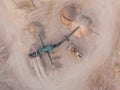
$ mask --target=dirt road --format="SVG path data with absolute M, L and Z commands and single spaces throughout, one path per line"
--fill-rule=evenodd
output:
M 118 39 L 119 33 L 119 14 L 120 7 L 119 9 L 120 2 L 117 0 L 116 1 L 112 0 L 73 0 L 75 1 L 69 0 L 62 0 L 64 1 L 56 0 L 47 0 L 43 1 L 35 0 L 29 4 L 24 8 L 23 5 L 21 8 L 17 7 L 21 4 L 19 0 L 0 0 L 0 37 L 1 43 L 5 45 L 1 45 L 0 54 L 0 90 L 108 90 L 106 89 L 91 89 L 88 85 L 88 77 L 96 70 L 101 67 L 105 66 L 106 62 L 115 62 L 116 60 L 115 58 L 111 59 L 114 55 Z M 52 43 L 58 42 L 64 38 L 64 36 L 69 34 L 70 32 L 69 28 L 61 23 L 60 18 L 60 10 L 66 6 L 70 6 L 72 5 L 77 8 L 77 18 L 76 22 L 85 24 L 92 30 L 98 33 L 100 35 L 97 35 L 93 32 L 88 35 L 81 38 L 77 38 L 74 36 L 71 37 L 69 42 L 66 42 L 58 48 L 54 50 L 54 55 L 52 51 L 51 55 L 53 59 L 54 65 L 50 65 L 50 62 L 48 57 L 46 54 L 42 56 L 42 58 L 36 57 L 38 58 L 31 59 L 27 56 L 31 51 L 35 51 L 36 48 L 41 47 L 39 40 L 38 34 L 41 30 L 45 35 L 43 40 L 46 45 Z M 70 44 L 70 42 L 75 44 L 78 48 L 82 55 L 81 61 L 80 62 L 76 60 L 76 57 L 69 52 L 66 47 Z M 30 29 L 31 22 L 33 26 L 34 25 L 38 32 L 30 32 L 31 28 Z M 85 18 L 81 18 L 82 14 L 84 16 L 90 17 L 86 19 Z M 89 24 L 89 19 L 92 20 L 92 24 Z M 110 86 L 114 85 L 110 80 Z M 112 88 L 111 88 L 111 90 L 116 90 Z M 2 53 L 4 56 L 2 57 Z

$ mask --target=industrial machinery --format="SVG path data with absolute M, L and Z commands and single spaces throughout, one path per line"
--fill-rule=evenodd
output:
M 75 45 L 71 44 L 70 46 L 69 44 L 68 51 L 69 49 L 71 53 L 77 57 L 77 61 L 78 59 L 80 62 L 81 59 L 81 55 L 77 48 L 76 49 Z
M 77 27 L 67 36 L 66 37 L 65 39 L 64 39 L 60 42 L 56 44 L 44 45 L 42 38 L 41 40 L 41 35 L 39 33 L 40 40 L 42 44 L 43 48 L 40 49 L 34 52 L 29 54 L 30 59 L 31 58 L 34 58 L 35 57 L 43 54 L 46 53 L 48 54 L 48 56 L 50 59 L 51 64 L 53 64 L 52 59 L 50 53 L 52 51 L 56 48 L 58 47 L 64 42 L 69 39 L 70 36 L 76 31 L 80 28 L 79 26 Z

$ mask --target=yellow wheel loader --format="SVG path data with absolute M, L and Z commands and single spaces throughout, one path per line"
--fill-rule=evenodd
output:
M 81 54 L 80 53 L 75 46 L 76 45 L 70 44 L 72 45 L 69 45 L 68 49 L 72 54 L 76 56 L 77 60 L 79 60 L 80 62 L 81 58 Z

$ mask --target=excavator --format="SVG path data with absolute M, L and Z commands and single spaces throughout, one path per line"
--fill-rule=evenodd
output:
M 29 57 L 32 58 L 36 57 L 37 56 L 41 55 L 45 53 L 47 53 L 50 60 L 51 64 L 53 64 L 52 59 L 50 53 L 52 51 L 56 48 L 58 47 L 67 40 L 68 40 L 70 36 L 74 34 L 80 27 L 79 26 L 75 28 L 69 35 L 65 37 L 66 38 L 61 41 L 55 44 L 50 44 L 45 46 L 42 39 L 41 40 L 41 35 L 39 33 L 40 40 L 43 47 L 42 49 L 37 50 L 34 52 L 29 54 Z

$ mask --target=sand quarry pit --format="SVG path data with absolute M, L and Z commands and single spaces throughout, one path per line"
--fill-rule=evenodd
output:
M 120 90 L 120 85 L 118 82 L 118 78 L 120 81 L 120 75 L 117 75 L 117 79 L 115 76 L 115 72 L 114 68 L 117 63 L 118 57 L 118 52 L 117 48 L 119 39 L 120 7 L 119 9 L 120 4 L 120 0 L 76 0 L 62 0 L 64 1 L 58 0 L 1 0 L 0 3 L 0 90 Z M 61 46 L 57 48 L 51 53 L 52 59 L 54 64 L 52 66 L 46 53 L 41 56 L 32 59 L 28 57 L 29 52 L 33 52 L 42 47 L 40 40 L 38 35 L 41 34 L 41 37 L 45 45 L 54 44 L 59 42 L 64 39 L 66 35 L 70 34 L 74 28 L 78 26 L 82 27 L 70 37 L 68 41 L 64 42 Z M 67 48 L 71 43 L 75 45 L 82 56 L 79 62 L 77 59 Z

